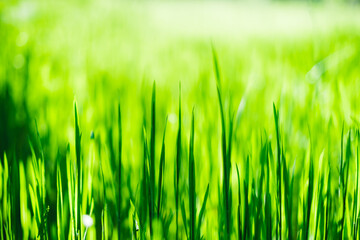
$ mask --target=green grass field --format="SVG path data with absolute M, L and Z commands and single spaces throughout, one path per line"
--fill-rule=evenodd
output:
M 328 2 L 284 2 L 184 1 L 56 1 L 34 0 L 0 2 L 0 239 L 275 239 L 358 239 L 360 220 L 359 178 L 360 116 L 360 6 L 354 3 Z

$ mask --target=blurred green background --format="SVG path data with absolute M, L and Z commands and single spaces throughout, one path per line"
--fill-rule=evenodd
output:
M 45 158 L 46 202 L 50 207 L 48 223 L 49 236 L 56 238 L 56 166 L 58 158 L 65 162 L 67 146 L 69 142 L 71 155 L 75 159 L 74 98 L 77 102 L 82 140 L 82 158 L 85 163 L 96 147 L 95 158 L 109 161 L 105 182 L 112 182 L 117 174 L 112 161 L 117 155 L 116 147 L 117 105 L 121 103 L 123 134 L 124 209 L 128 198 L 138 199 L 143 157 L 142 123 L 150 129 L 151 84 L 156 81 L 156 162 L 160 157 L 162 135 L 167 115 L 165 182 L 168 210 L 174 209 L 174 161 L 176 154 L 176 143 L 179 85 L 181 81 L 184 161 L 187 162 L 188 142 L 190 131 L 191 110 L 195 105 L 195 152 L 197 181 L 197 191 L 201 201 L 209 181 L 210 192 L 203 232 L 207 239 L 216 239 L 217 218 L 218 187 L 221 176 L 220 120 L 211 46 L 216 49 L 220 64 L 225 109 L 238 112 L 237 122 L 239 126 L 234 133 L 233 163 L 239 164 L 240 172 L 244 172 L 243 162 L 248 154 L 256 156 L 265 129 L 273 146 L 276 146 L 272 107 L 273 101 L 280 110 L 280 115 L 284 145 L 290 167 L 296 159 L 296 171 L 300 177 L 309 142 L 309 128 L 314 142 L 314 159 L 318 159 L 325 149 L 336 166 L 340 150 L 341 127 L 344 121 L 346 126 L 358 126 L 360 79 L 359 71 L 360 57 L 360 7 L 357 1 L 155 1 L 65 1 L 26 0 L 20 1 L 0 1 L 0 154 L 3 165 L 5 151 L 10 165 L 15 161 L 24 163 L 27 181 L 31 180 L 31 153 L 29 139 L 34 145 L 36 155 L 40 155 L 35 126 L 36 119 Z M 36 231 L 19 224 L 20 237 L 35 237 Z M 185 197 L 187 192 L 187 163 L 184 164 L 181 188 Z M 96 196 L 101 180 L 94 178 L 94 202 L 101 202 L 102 197 Z M 30 206 L 29 202 L 14 217 L 19 219 Z M 117 237 L 110 223 L 106 237 Z M 108 214 L 109 221 L 115 223 L 110 203 Z M 236 189 L 236 174 L 233 166 L 232 183 Z M 174 220 L 170 228 L 170 239 L 174 238 Z M 256 176 L 257 161 L 250 163 Z M 93 227 L 89 234 L 94 237 L 98 229 Z M 28 210 L 29 222 L 34 221 L 32 212 Z M 61 174 L 66 187 L 66 171 Z M 89 137 L 93 130 L 95 137 L 94 143 Z M 109 196 L 109 203 L 116 198 Z M 320 169 L 316 160 L 315 168 Z

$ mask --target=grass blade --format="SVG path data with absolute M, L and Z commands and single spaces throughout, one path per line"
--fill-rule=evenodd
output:
M 189 239 L 189 233 L 188 235 L 187 224 L 188 226 L 187 220 L 185 208 L 184 201 L 182 201 L 181 206 L 181 210 L 183 222 L 185 230 L 186 238 L 187 239 Z
M 181 156 L 181 81 L 179 84 L 179 107 L 178 112 L 179 110 L 178 117 L 178 130 L 177 137 L 176 164 L 176 171 L 175 190 L 175 196 L 176 214 L 176 240 L 180 239 L 179 238 L 178 221 L 179 196 L 179 180 L 180 176 Z
M 346 207 L 346 201 L 348 188 L 349 170 L 350 161 L 351 155 L 351 131 L 349 131 L 349 133 L 346 146 L 346 158 L 344 162 L 343 145 L 343 134 L 344 128 L 343 126 L 342 136 L 342 140 L 341 163 L 343 164 L 341 167 L 341 174 L 340 172 L 341 178 L 341 182 L 343 197 L 343 209 L 341 221 L 341 225 L 340 238 L 341 240 L 343 237 L 347 238 L 347 236 L 344 236 L 345 219 Z
M 358 147 L 359 141 L 359 129 L 357 129 L 356 132 L 357 145 L 356 152 L 356 162 L 355 160 L 356 166 L 356 180 L 354 192 L 353 196 L 354 196 L 353 208 L 352 219 L 352 225 L 353 223 L 352 229 L 352 233 L 353 239 L 356 239 L 357 235 L 357 229 L 358 209 L 357 211 L 358 205 L 358 199 L 359 199 L 358 195 L 359 189 L 358 190 L 359 174 L 360 174 L 359 167 L 359 145 Z
M 195 170 L 194 149 L 194 107 L 192 113 L 191 129 L 189 147 L 189 198 L 190 218 L 190 232 L 189 237 L 190 235 L 190 240 L 194 240 L 195 238 L 195 233 L 196 213 L 196 200 L 195 179 Z
M 216 78 L 218 99 L 220 110 L 221 124 L 222 134 L 221 132 L 222 146 L 223 168 L 223 203 L 225 207 L 224 211 L 225 219 L 225 236 L 224 234 L 225 239 L 230 238 L 231 232 L 231 207 L 230 200 L 231 202 L 230 189 L 230 170 L 231 148 L 231 143 L 232 133 L 233 123 L 232 125 L 233 120 L 233 116 L 231 117 L 229 127 L 229 137 L 227 145 L 226 133 L 226 129 L 224 107 L 222 102 L 221 91 L 221 84 L 220 73 L 217 56 L 215 49 L 212 46 L 213 60 Z
M 80 207 L 82 197 L 81 196 L 81 191 L 82 193 L 81 186 L 81 173 L 82 175 L 81 168 L 81 136 L 78 117 L 77 105 L 76 100 L 74 104 L 75 125 L 75 143 L 76 161 L 76 165 L 77 187 L 75 196 L 76 202 L 76 215 L 75 220 L 76 230 L 76 234 L 75 234 L 77 239 L 81 239 L 80 228 L 80 213 L 81 205 Z
M 148 211 L 148 207 L 150 207 L 149 190 L 150 189 L 148 181 L 149 180 L 148 161 L 148 149 L 146 139 L 146 131 L 144 126 L 143 129 L 143 163 L 142 174 L 141 187 L 140 204 L 138 208 L 139 210 L 139 220 L 142 237 L 143 238 L 145 238 L 145 230 L 147 218 Z M 151 220 L 149 224 L 152 224 Z
M 330 227 L 330 219 L 332 206 L 331 201 L 331 172 L 330 161 L 329 163 L 328 173 L 327 180 L 328 178 L 327 183 L 326 200 L 325 217 L 325 240 L 327 240 L 329 235 Z
M 196 239 L 198 240 L 202 239 L 200 237 L 201 224 L 203 220 L 204 213 L 207 201 L 209 192 L 209 185 L 208 183 L 207 187 L 203 202 L 199 215 L 198 220 L 197 231 L 197 235 Z
M 244 209 L 245 213 L 244 220 L 244 232 L 243 239 L 246 239 L 251 238 L 250 233 L 251 235 L 250 220 L 250 206 L 248 198 L 249 194 L 249 166 L 250 158 L 251 157 L 247 156 L 246 161 L 245 175 L 244 184 Z
M 315 235 L 315 237 L 314 239 L 317 239 L 317 231 L 318 233 L 319 224 L 320 224 L 320 228 L 323 226 L 319 223 L 323 217 L 323 204 L 324 200 L 323 198 L 323 194 L 324 178 L 322 174 L 320 177 L 320 182 L 318 186 L 318 191 L 317 191 L 319 196 L 318 197 L 318 201 L 316 215 Z M 321 230 L 319 228 L 319 230 L 320 232 Z
M 277 182 L 277 227 L 276 236 L 281 240 L 282 236 L 282 206 L 281 202 L 282 194 L 281 171 L 281 153 L 280 142 L 279 121 L 279 113 L 276 108 L 275 104 L 273 104 L 273 109 L 275 124 L 276 132 L 277 152 L 277 166 L 276 168 Z
M 61 173 L 59 164 L 58 162 L 57 169 L 57 236 L 59 240 L 61 239 L 65 239 L 62 237 L 62 233 L 63 229 L 62 227 L 63 211 L 63 195 L 62 190 Z
M 166 117 L 164 130 L 163 137 L 162 145 L 160 162 L 159 169 L 158 189 L 158 197 L 157 212 L 157 216 L 160 220 L 161 202 L 161 193 L 163 190 L 162 185 L 164 170 L 163 170 L 165 167 L 165 137 L 167 121 L 167 117 Z
M 271 239 L 272 237 L 272 217 L 271 213 L 272 213 L 271 203 L 270 184 L 270 170 L 271 166 L 269 154 L 270 153 L 272 152 L 270 143 L 268 141 L 266 144 L 266 159 L 265 159 L 267 167 L 266 186 L 265 205 L 265 213 L 266 231 L 266 235 L 267 239 Z
M 155 110 L 156 105 L 155 101 L 156 97 L 155 83 L 154 81 L 152 90 L 151 109 L 151 125 L 150 146 L 150 164 L 149 162 L 150 168 L 150 180 L 149 184 L 150 188 L 150 197 L 149 201 L 150 205 L 149 207 L 150 229 L 150 235 L 153 236 L 152 221 L 152 220 L 154 216 L 154 209 L 155 211 L 154 204 L 155 183 L 155 138 L 156 128 L 155 130 L 156 122 L 155 123 L 156 108 Z
M 242 238 L 242 230 L 241 213 L 241 198 L 240 181 L 240 177 L 239 170 L 237 165 L 235 165 L 236 167 L 238 183 L 238 204 L 237 213 L 238 229 L 238 239 L 241 240 Z
M 311 211 L 312 201 L 313 197 L 314 179 L 314 171 L 312 147 L 312 144 L 310 132 L 309 130 L 310 140 L 310 149 L 309 166 L 308 185 L 307 194 L 307 198 L 303 198 L 306 199 L 306 203 L 304 203 L 304 210 L 305 214 L 304 225 L 303 239 L 307 240 L 308 238 L 309 240 L 309 235 Z
M 122 182 L 122 136 L 122 128 L 121 115 L 121 111 L 120 102 L 118 105 L 118 132 L 119 136 L 118 149 L 118 175 L 119 173 L 118 180 L 118 205 L 118 209 L 117 213 L 118 217 L 117 221 L 118 225 L 118 239 L 120 240 L 121 238 L 121 220 L 122 200 L 122 188 L 121 190 Z

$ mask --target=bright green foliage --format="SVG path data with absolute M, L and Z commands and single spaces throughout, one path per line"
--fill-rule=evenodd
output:
M 122 132 L 121 115 L 121 111 L 120 104 L 119 102 L 118 109 L 118 135 L 119 133 L 118 140 L 118 186 L 117 193 L 118 197 L 117 206 L 117 218 L 118 226 L 117 224 L 118 230 L 118 239 L 121 239 L 121 224 L 122 218 L 121 220 L 122 210 L 122 162 Z
M 77 240 L 81 239 L 81 232 L 80 228 L 81 228 L 80 224 L 81 220 L 80 216 L 82 195 L 82 172 L 81 151 L 81 135 L 79 127 L 78 113 L 77 108 L 76 102 L 75 102 L 74 106 L 75 126 L 75 150 L 76 154 L 75 181 L 76 190 L 75 193 L 75 235 Z
M 195 109 L 193 107 L 192 113 L 191 128 L 189 146 L 189 229 L 189 234 L 186 227 L 187 223 L 187 219 L 185 210 L 184 203 L 182 203 L 182 210 L 183 220 L 185 227 L 187 238 L 190 240 L 201 240 L 201 225 L 203 220 L 206 203 L 208 198 L 209 190 L 209 184 L 207 187 L 206 191 L 199 214 L 199 216 L 197 217 L 196 202 L 196 198 L 197 198 L 196 194 L 195 169 L 194 146 L 194 117 L 195 119 L 194 113 Z M 198 223 L 196 223 L 196 218 L 198 218 Z
M 238 239 L 241 240 L 242 238 L 242 229 L 241 212 L 241 197 L 240 180 L 240 176 L 237 164 L 236 166 L 237 175 L 238 183 L 238 200 L 237 217 L 237 221 Z
M 225 239 L 231 238 L 232 225 L 232 221 L 231 214 L 232 210 L 231 206 L 232 192 L 230 187 L 231 183 L 231 151 L 233 128 L 233 119 L 234 114 L 232 114 L 229 108 L 229 115 L 228 124 L 225 123 L 225 112 L 222 98 L 221 93 L 221 86 L 220 71 L 216 52 L 214 48 L 212 48 L 214 65 L 216 80 L 218 100 L 220 109 L 221 127 L 221 141 L 222 149 L 223 171 L 223 189 L 222 193 L 223 197 L 223 206 L 220 210 L 221 214 L 219 215 L 225 218 L 224 224 L 225 224 L 222 237 Z M 228 131 L 226 130 L 228 126 Z
M 246 4 L 235 1 L 170 1 L 72 1 L 17 0 L 0 2 L 0 239 L 72 239 L 196 239 L 359 239 L 360 211 L 359 181 L 360 169 L 360 122 L 359 91 L 360 13 L 356 3 L 326 6 L 323 2 Z
M 63 200 L 62 182 L 61 177 L 60 163 L 58 161 L 57 166 L 57 238 L 60 239 L 65 239 L 65 236 L 62 235 L 65 233 L 62 221 L 62 219 L 64 219 Z
M 37 123 L 36 125 L 36 130 L 39 141 L 40 148 L 41 154 L 41 158 L 37 158 L 33 147 L 30 142 L 29 142 L 32 153 L 32 167 L 33 171 L 32 175 L 34 178 L 32 182 L 34 184 L 29 185 L 29 189 L 32 208 L 35 215 L 37 226 L 38 233 L 37 236 L 41 239 L 48 239 L 47 223 L 47 219 L 49 211 L 49 207 L 46 207 L 45 198 L 46 193 L 45 182 L 45 163 L 43 151 L 41 146 L 40 137 L 37 128 Z
M 282 180 L 281 176 L 282 157 L 281 153 L 282 153 L 280 141 L 279 122 L 279 113 L 276 109 L 275 104 L 273 104 L 274 117 L 275 123 L 276 134 L 277 154 L 276 174 L 277 190 L 277 203 L 276 207 L 277 211 L 276 217 L 277 221 L 276 230 L 276 234 L 277 238 L 282 239 Z
M 192 114 L 191 129 L 189 147 L 189 210 L 190 214 L 189 235 L 189 239 L 191 240 L 195 240 L 196 224 L 196 199 L 195 178 L 195 169 L 194 148 L 194 108 Z
M 155 130 L 156 126 L 155 119 L 156 119 L 155 114 L 155 110 L 156 104 L 155 102 L 156 98 L 155 93 L 156 95 L 155 83 L 155 81 L 153 84 L 151 102 L 151 125 L 150 144 L 150 148 L 149 152 L 150 152 L 149 166 L 150 170 L 149 176 L 150 195 L 149 202 L 149 212 L 150 230 L 150 234 L 152 237 L 153 233 L 153 221 L 155 210 L 155 203 L 154 205 L 155 197 Z
M 176 218 L 176 240 L 180 239 L 179 238 L 179 228 L 178 215 L 179 209 L 178 211 L 179 206 L 179 202 L 180 198 L 179 193 L 179 182 L 180 178 L 181 160 L 181 81 L 179 84 L 179 95 L 178 122 L 178 129 L 176 147 L 176 159 L 175 178 L 174 176 L 175 182 L 175 198 Z

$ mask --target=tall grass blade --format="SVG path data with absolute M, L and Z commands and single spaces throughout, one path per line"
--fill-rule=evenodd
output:
M 266 161 L 267 167 L 266 186 L 265 205 L 265 212 L 266 232 L 266 237 L 267 239 L 271 239 L 272 237 L 272 212 L 271 203 L 270 184 L 270 172 L 271 166 L 269 154 L 270 153 L 272 152 L 270 143 L 268 141 L 266 144 Z
M 251 238 L 250 217 L 250 211 L 249 194 L 249 166 L 250 158 L 251 157 L 247 156 L 246 161 L 245 175 L 244 184 L 244 209 L 245 213 L 244 218 L 244 227 L 243 231 L 244 231 L 243 239 L 245 240 Z
M 156 121 L 155 115 L 156 117 L 156 108 L 155 110 L 156 105 L 155 101 L 156 97 L 156 88 L 155 83 L 154 81 L 152 90 L 151 107 L 151 125 L 150 146 L 150 164 L 149 162 L 150 168 L 150 180 L 149 184 L 150 188 L 150 197 L 149 201 L 150 205 L 149 208 L 150 228 L 150 235 L 153 236 L 152 221 L 154 214 L 155 209 L 154 206 L 155 181 L 155 136 L 156 130 L 155 128 L 156 124 L 155 119 Z
M 64 238 L 62 234 L 63 230 L 62 224 L 63 214 L 63 195 L 62 188 L 61 173 L 59 164 L 58 162 L 57 169 L 57 236 L 59 240 Z
M 230 117 L 229 130 L 229 138 L 227 144 L 225 118 L 224 107 L 222 102 L 221 91 L 221 82 L 220 73 L 217 56 L 215 49 L 212 47 L 214 67 L 215 71 L 217 87 L 218 102 L 219 102 L 222 132 L 221 134 L 222 144 L 223 169 L 223 195 L 225 222 L 225 231 L 224 238 L 226 239 L 230 238 L 231 232 L 231 206 L 230 185 L 230 170 L 231 148 L 231 143 L 233 123 L 233 116 Z
M 141 187 L 140 204 L 138 208 L 139 210 L 139 221 L 142 237 L 143 239 L 145 236 L 145 231 L 148 213 L 148 208 L 150 205 L 150 199 L 149 195 L 150 189 L 148 181 L 149 181 L 148 161 L 148 157 L 149 157 L 147 144 L 146 139 L 146 134 L 145 127 L 143 127 L 143 159 Z M 152 222 L 149 223 L 152 224 Z
M 176 171 L 175 190 L 175 195 L 176 215 L 176 240 L 180 239 L 179 238 L 178 216 L 179 200 L 179 181 L 180 177 L 181 159 L 181 82 L 179 82 L 179 96 L 178 123 L 177 143 L 176 158 Z
M 161 193 L 163 190 L 162 186 L 165 164 L 165 137 L 167 121 L 167 117 L 166 117 L 164 130 L 163 137 L 161 153 L 159 169 L 158 189 L 158 193 L 157 212 L 157 216 L 160 220 L 161 206 Z
M 287 168 L 285 156 L 284 152 L 282 154 L 283 172 L 284 184 L 284 188 L 285 202 L 284 200 L 285 206 L 285 214 L 287 226 L 288 235 L 288 239 L 293 239 L 293 229 L 296 229 L 296 226 L 293 226 L 293 221 L 292 223 L 293 215 L 298 213 L 296 212 L 293 213 L 293 191 L 294 181 L 295 161 L 292 168 L 292 172 L 289 171 L 291 170 Z M 284 151 L 284 148 L 282 146 L 282 151 Z
M 187 226 L 188 225 L 187 218 L 186 214 L 184 201 L 182 201 L 181 204 L 181 210 L 183 222 L 185 230 L 186 238 L 187 239 L 189 239 L 189 236 Z
M 10 176 L 9 174 L 10 180 L 10 200 L 11 210 L 9 214 L 11 215 L 11 221 L 7 222 L 12 224 L 10 228 L 9 226 L 10 234 L 16 239 L 22 238 L 22 231 L 20 219 L 20 208 L 19 210 L 20 202 L 20 197 L 19 190 L 20 186 L 19 177 L 19 163 L 17 159 L 15 153 L 10 162 Z M 39 188 L 35 188 L 39 191 L 38 196 L 40 206 L 40 210 L 42 210 L 43 205 L 41 200 L 43 192 L 42 191 L 42 182 L 40 178 L 39 182 L 40 182 Z M 41 240 L 45 238 L 45 229 L 41 228 L 43 221 L 42 223 L 42 217 L 39 232 Z M 41 175 L 41 166 L 39 169 Z M 41 162 L 41 160 L 38 161 Z
M 237 217 L 238 233 L 238 239 L 241 240 L 242 238 L 242 230 L 241 213 L 241 198 L 240 181 L 240 175 L 239 170 L 237 164 L 236 166 L 235 164 L 237 173 L 238 187 L 238 200 Z
M 281 202 L 282 196 L 282 192 L 281 171 L 281 149 L 280 140 L 279 119 L 279 113 L 276 108 L 275 104 L 273 102 L 273 109 L 275 124 L 276 133 L 277 151 L 277 163 L 276 167 L 277 183 L 277 216 L 277 228 L 276 226 L 277 231 L 276 232 L 277 238 L 282 239 L 282 206 Z
M 315 237 L 314 239 L 317 239 L 318 229 L 319 229 L 320 233 L 322 227 L 320 223 L 320 222 L 323 217 L 323 204 L 324 200 L 323 198 L 323 194 L 324 178 L 322 174 L 320 177 L 320 182 L 318 186 L 318 201 L 316 215 L 315 235 Z M 320 230 L 319 228 L 320 226 Z
M 201 207 L 198 219 L 197 232 L 196 239 L 199 240 L 201 239 L 201 226 L 203 219 L 206 205 L 208 197 L 209 191 L 209 185 L 208 183 L 207 187 L 203 202 L 202 207 Z
M 72 240 L 75 240 L 76 227 L 75 222 L 76 213 L 75 210 L 75 177 L 73 161 L 71 161 L 70 154 L 70 148 L 69 143 L 67 146 L 66 157 L 67 172 L 68 192 L 69 205 L 70 215 L 70 230 L 72 238 Z
M 32 163 L 34 179 L 34 183 L 33 186 L 29 185 L 30 196 L 31 202 L 33 208 L 38 230 L 37 236 L 41 239 L 48 239 L 47 220 L 49 209 L 45 204 L 46 191 L 45 184 L 45 169 L 44 154 L 41 143 L 39 131 L 38 130 L 36 120 L 35 123 L 35 127 L 41 155 L 41 158 L 37 158 L 33 146 L 29 140 L 29 145 L 31 150 L 32 156 Z M 19 178 L 18 174 L 18 170 L 17 161 L 13 161 L 13 165 L 11 167 L 11 193 L 12 204 L 16 203 L 13 198 L 19 198 L 18 193 L 13 192 L 18 189 L 18 184 L 17 182 Z M 15 215 L 16 211 L 12 211 L 12 219 Z M 12 209 L 17 208 L 17 204 L 12 206 Z M 18 232 L 15 236 L 16 238 L 20 237 L 17 235 L 22 232 Z
M 307 200 L 304 204 L 304 209 L 305 214 L 304 225 L 303 239 L 307 240 L 309 239 L 310 229 L 310 225 L 311 209 L 313 196 L 314 182 L 314 171 L 312 147 L 312 144 L 310 132 L 309 130 L 310 140 L 310 151 L 309 166 L 308 185 L 307 194 L 307 198 L 303 198 Z
M 117 224 L 118 230 L 118 239 L 120 240 L 121 238 L 121 221 L 122 201 L 122 154 L 122 131 L 121 112 L 121 107 L 119 102 L 118 107 L 118 131 L 119 137 L 118 135 L 119 140 L 118 145 L 118 175 L 119 173 L 118 180 L 118 209 L 117 213 L 118 217 L 117 221 L 118 225 Z
M 359 166 L 359 129 L 357 129 L 356 132 L 357 145 L 356 152 L 356 162 L 355 160 L 356 166 L 356 180 L 354 192 L 353 196 L 354 196 L 353 206 L 352 221 L 352 233 L 353 239 L 356 239 L 357 235 L 358 217 L 358 209 L 357 211 L 358 206 L 359 196 L 358 197 L 359 191 L 359 185 L 358 187 L 359 179 L 359 173 L 360 175 Z
M 77 105 L 75 101 L 74 105 L 75 125 L 75 142 L 76 162 L 76 166 L 77 186 L 75 198 L 76 200 L 76 215 L 75 219 L 76 231 L 76 239 L 81 239 L 80 232 L 81 227 L 80 224 L 81 220 L 80 217 L 81 201 L 82 197 L 81 180 L 81 174 L 82 176 L 81 167 L 81 135 L 79 125 Z
M 101 216 L 102 239 L 105 240 L 106 238 L 106 216 L 107 204 L 106 187 L 104 174 L 104 170 L 101 162 L 100 166 L 101 178 L 102 184 L 103 196 L 104 200 L 103 205 Z
M 194 107 L 192 113 L 191 129 L 189 147 L 189 198 L 190 218 L 190 222 L 189 233 L 190 240 L 195 240 L 196 213 L 196 200 L 195 179 L 195 170 L 194 149 Z
M 263 210 L 264 206 L 263 205 L 264 201 L 263 196 L 263 186 L 264 180 L 267 150 L 267 143 L 263 144 L 262 145 L 260 152 L 260 163 L 261 167 L 260 172 L 260 177 L 257 183 L 257 191 L 254 204 L 256 208 L 255 213 L 256 211 L 256 215 L 254 217 L 255 231 L 254 235 L 254 239 L 260 239 L 262 235 L 262 230 L 264 229 L 263 222 Z
M 343 198 L 342 200 L 343 208 L 341 222 L 341 226 L 340 237 L 341 239 L 349 237 L 345 236 L 344 235 L 345 220 L 346 208 L 346 201 L 348 188 L 349 170 L 351 154 L 351 131 L 349 131 L 349 133 L 346 146 L 346 152 L 345 159 L 342 158 L 344 158 L 343 147 L 342 148 L 341 159 L 341 163 L 342 163 L 340 175 L 341 175 L 341 182 Z M 342 146 L 343 144 L 343 130 L 342 132 Z M 343 129 L 344 131 L 344 126 Z
M 330 160 L 328 164 L 329 165 L 328 170 L 327 182 L 326 199 L 325 218 L 325 235 L 324 239 L 327 240 L 329 235 L 331 223 L 330 222 L 331 218 L 330 220 L 332 206 L 331 195 L 331 173 Z

